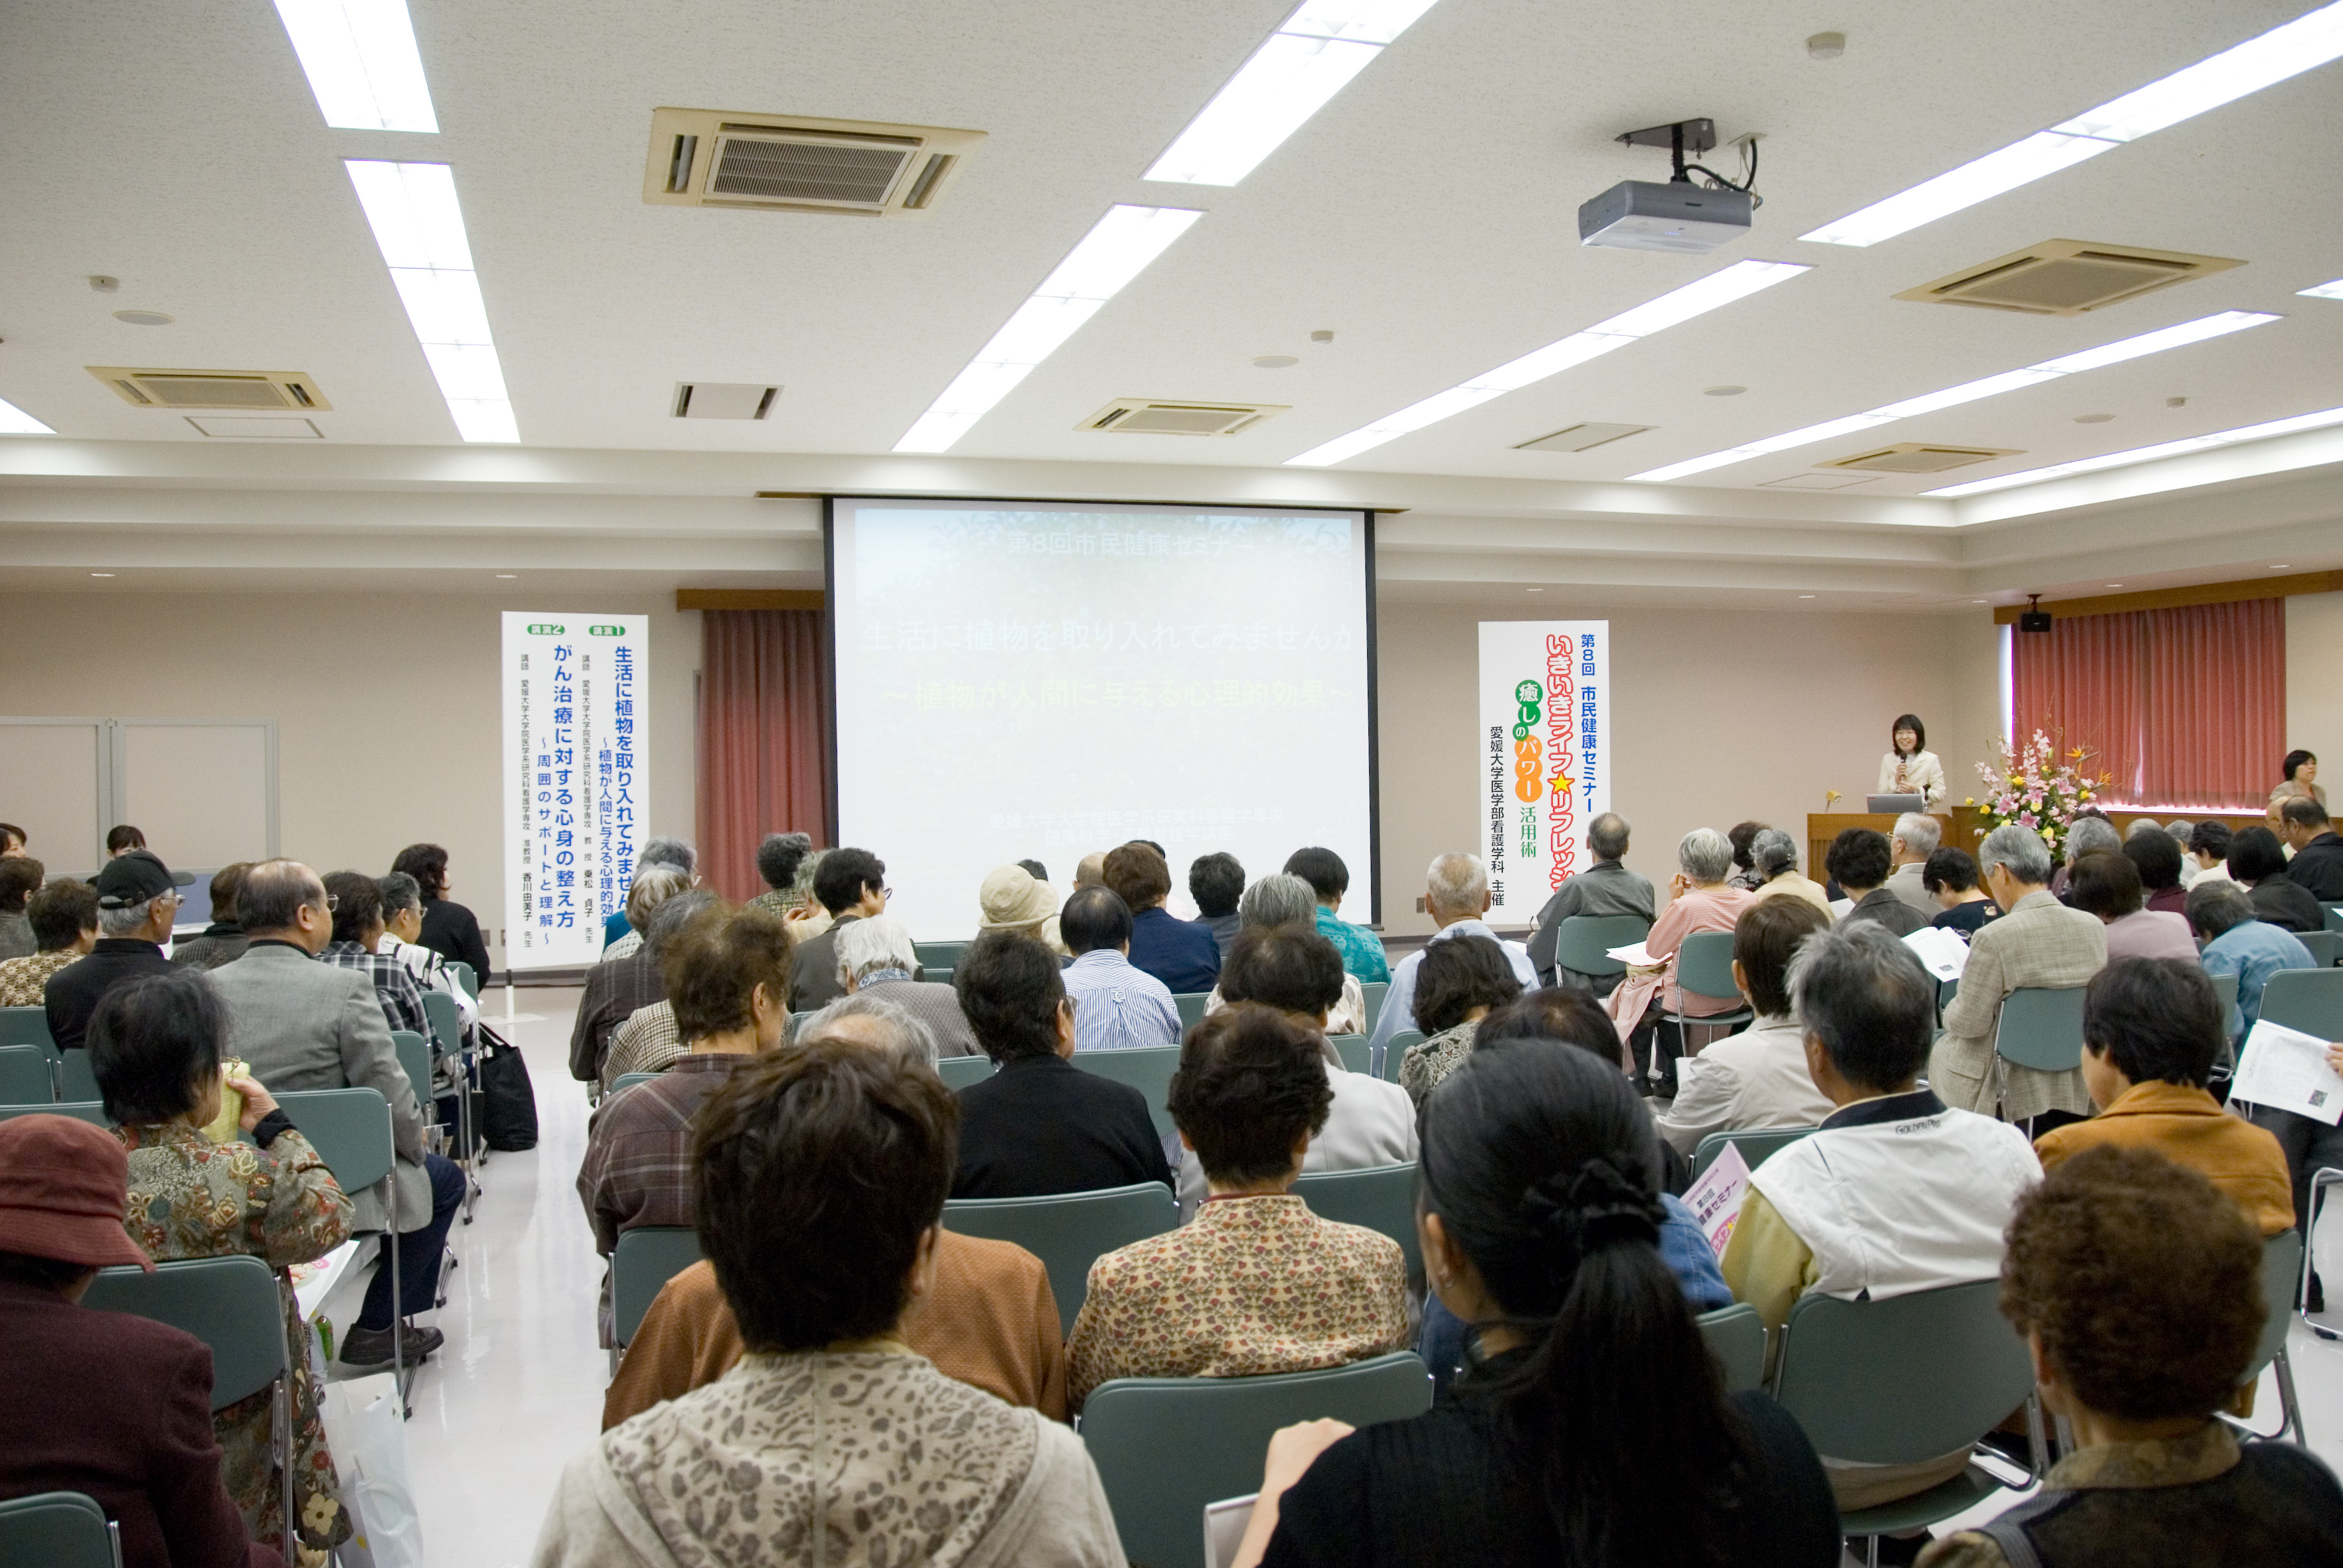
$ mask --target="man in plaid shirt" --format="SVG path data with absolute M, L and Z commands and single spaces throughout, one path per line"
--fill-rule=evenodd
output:
M 319 960 L 366 973 L 374 988 L 389 1030 L 413 1032 L 430 1041 L 431 1031 L 418 984 L 396 956 L 377 952 L 385 926 L 379 886 L 374 878 L 354 871 L 336 871 L 323 879 L 333 920 L 333 940 L 319 955 Z

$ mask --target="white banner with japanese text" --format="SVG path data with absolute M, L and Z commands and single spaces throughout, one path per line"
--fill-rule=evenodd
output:
M 1487 920 L 1495 926 L 1529 925 L 1557 888 L 1592 860 L 1585 845 L 1587 823 L 1609 808 L 1612 743 L 1607 699 L 1607 620 L 1483 622 L 1479 626 L 1479 707 L 1483 755 L 1479 789 L 1483 827 L 1477 850 L 1488 863 L 1492 906 Z

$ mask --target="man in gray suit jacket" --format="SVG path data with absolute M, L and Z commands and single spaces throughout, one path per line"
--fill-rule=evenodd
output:
M 248 1062 L 254 1077 L 276 1091 L 371 1087 L 388 1101 L 397 1158 L 393 1179 L 400 1230 L 397 1237 L 401 1291 L 397 1315 L 401 1320 L 432 1308 L 445 1239 L 464 1191 L 464 1177 L 451 1161 L 426 1151 L 424 1113 L 394 1048 L 386 1017 L 369 979 L 358 971 L 316 960 L 333 932 L 331 903 L 317 872 L 293 860 L 277 859 L 252 867 L 239 893 L 238 910 L 250 944 L 242 957 L 209 973 L 229 1017 L 229 1053 Z M 339 1358 L 351 1365 L 377 1365 L 392 1361 L 393 1302 L 387 1240 L 385 1258 L 367 1291 L 357 1322 L 344 1337 Z M 410 1365 L 444 1342 L 438 1329 L 400 1325 L 402 1356 Z M 352 1193 L 357 1229 L 379 1228 L 386 1221 L 382 1199 L 372 1190 Z

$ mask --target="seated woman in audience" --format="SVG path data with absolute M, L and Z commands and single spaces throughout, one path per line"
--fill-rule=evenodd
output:
M 126 1230 L 145 1253 L 156 1261 L 251 1254 L 277 1271 L 287 1343 L 306 1347 L 308 1336 L 286 1270 L 321 1258 L 349 1239 L 354 1207 L 321 1159 L 262 1085 L 241 1071 L 224 1078 L 220 1051 L 226 1027 L 224 1006 L 199 975 L 177 973 L 134 978 L 103 997 L 93 1015 L 87 1037 L 91 1067 L 127 1156 Z M 283 1492 L 273 1441 L 273 1390 L 262 1390 L 212 1414 L 212 1429 L 224 1452 L 223 1477 L 254 1539 L 279 1543 L 288 1562 L 317 1563 L 352 1534 L 323 1432 L 317 1386 L 307 1355 L 296 1353 L 291 1381 L 297 1543 L 284 1542 Z M 206 1131 L 222 1118 L 224 1088 L 240 1096 L 240 1113 L 219 1142 Z M 257 1147 L 236 1140 L 235 1126 L 252 1135 Z
M 1502 948 L 1487 938 L 1469 934 L 1425 945 L 1413 991 L 1413 1015 L 1426 1039 L 1407 1048 L 1397 1074 L 1400 1085 L 1419 1106 L 1441 1080 L 1454 1069 L 1473 1048 L 1475 1025 L 1489 1012 L 1517 999 L 1523 988 Z
M 2255 1358 L 2264 1322 L 2263 1244 L 2234 1204 L 2201 1176 L 2143 1149 L 2099 1147 L 2066 1161 L 2017 1207 L 2002 1271 L 2001 1310 L 2028 1343 L 2044 1406 L 2067 1420 L 2078 1446 L 2051 1469 L 2038 1494 L 1982 1525 L 1932 1543 L 1918 1559 L 1924 1568 L 2010 1568 L 2014 1564 L 2223 1565 L 2227 1568 L 2296 1568 L 2343 1562 L 2343 1492 L 2329 1468 L 2306 1448 L 2280 1442 L 2241 1443 L 2214 1413 L 2228 1405 Z
M 0 960 L 31 957 L 39 948 L 25 910 L 28 900 L 42 887 L 45 869 L 42 862 L 25 856 L 0 858 Z
M 1684 993 L 1675 982 L 1674 960 L 1685 937 L 1700 931 L 1730 931 L 1754 897 L 1725 883 L 1731 866 L 1731 847 L 1724 833 L 1701 828 L 1684 836 L 1678 847 L 1680 871 L 1671 879 L 1671 901 L 1647 934 L 1644 949 L 1657 961 L 1650 968 L 1630 967 L 1626 980 L 1605 1002 L 1621 1035 L 1634 1047 L 1639 1073 L 1648 1070 L 1651 1088 L 1663 1098 L 1673 1098 L 1677 1090 L 1674 1061 L 1693 1049 L 1677 1026 L 1662 1020 L 1646 1037 L 1641 1028 L 1650 1010 L 1695 1018 L 1736 1010 L 1739 1000 Z
M 811 836 L 803 832 L 776 832 L 764 835 L 756 852 L 757 869 L 768 890 L 747 901 L 751 905 L 763 909 L 785 920 L 802 911 L 808 904 L 819 902 L 811 898 L 809 887 L 799 886 L 799 870 L 813 851 Z
M 2095 806 L 2079 809 L 2070 822 L 2063 859 L 2051 877 L 2048 886 L 2053 895 L 2065 902 L 2074 864 L 2084 855 L 2103 850 L 2112 852 L 2120 850 L 2122 839 L 2110 819 Z
M 455 1005 L 461 1032 L 469 1040 L 479 1017 L 478 1000 L 460 981 L 447 960 L 416 940 L 421 932 L 422 910 L 419 885 L 406 873 L 392 873 L 376 880 L 384 925 L 375 950 L 396 959 L 418 987 L 446 994 Z
M 2227 862 L 2231 878 L 2247 889 L 2259 920 L 2298 934 L 2324 930 L 2324 913 L 2315 895 L 2287 876 L 2287 861 L 2281 842 L 2269 829 L 2257 825 L 2233 834 Z
M 910 934 L 900 923 L 882 915 L 852 921 L 837 930 L 832 946 L 838 956 L 839 981 L 846 994 L 872 993 L 902 1006 L 927 1023 L 935 1035 L 941 1056 L 971 1056 L 982 1054 L 950 984 L 912 979 L 920 965 Z
M 211 1422 L 212 1357 L 194 1336 L 141 1316 L 85 1309 L 79 1303 L 101 1266 L 154 1264 L 125 1231 L 126 1156 L 120 1141 L 102 1129 L 63 1116 L 33 1113 L 0 1123 L 0 1342 L 7 1345 L 8 1365 L 0 1390 L 0 1499 L 66 1490 L 93 1497 L 116 1528 L 124 1568 L 284 1568 L 278 1553 L 253 1541 L 221 1476 L 222 1456 Z
M 1893 872 L 1893 849 L 1886 836 L 1870 829 L 1850 828 L 1837 834 L 1825 857 L 1825 870 L 1853 903 L 1841 918 L 1849 921 L 1876 921 L 1900 937 L 1929 922 L 1927 916 L 1887 884 Z
M 1282 872 L 1262 877 L 1244 890 L 1239 901 L 1239 930 L 1267 930 L 1298 925 L 1317 929 L 1320 907 L 1312 884 L 1297 873 Z M 1341 995 L 1328 1010 L 1322 1032 L 1328 1035 L 1365 1035 L 1369 1030 L 1362 980 L 1345 964 Z M 1208 1015 L 1226 1004 L 1226 998 L 1218 983 L 1207 999 L 1205 1010 Z
M 171 959 L 175 964 L 197 970 L 215 970 L 241 957 L 249 944 L 236 914 L 236 897 L 251 862 L 235 862 L 215 873 L 209 882 L 210 922 L 199 936 L 173 942 Z
M 43 1007 L 48 978 L 91 951 L 99 937 L 96 894 L 89 883 L 71 879 L 60 879 L 34 894 L 27 904 L 27 916 L 38 947 L 31 956 L 0 960 L 0 1007 Z
M 2105 924 L 2108 962 L 2135 958 L 2198 963 L 2197 950 L 2184 916 L 2145 909 L 2145 890 L 2136 864 L 2120 851 L 2097 851 L 2080 858 L 2072 865 L 2066 900 L 2072 907 L 2097 917 Z
M 1242 1568 L 1347 1564 L 1677 1565 L 1835 1568 L 1841 1551 L 1835 1512 L 1813 1451 L 1793 1420 L 1762 1393 L 1725 1395 L 1683 1293 L 1655 1246 L 1663 1212 L 1653 1191 L 1659 1151 L 1647 1114 L 1620 1071 L 1587 1053 L 1517 1041 L 1473 1052 L 1425 1104 L 1418 1222 L 1433 1290 L 1454 1314 L 1479 1329 L 1473 1371 L 1426 1415 L 1356 1430 L 1330 1420 L 1284 1429 L 1272 1440 L 1257 1504 L 1235 1562 Z
M 1981 886 L 1976 859 L 1965 850 L 1947 846 L 1931 852 L 1922 869 L 1922 884 L 1943 910 L 1929 922 L 1932 926 L 1958 931 L 1966 940 L 1988 921 L 1998 919 L 2002 912 Z
M 416 878 L 424 900 L 424 918 L 417 940 L 449 960 L 468 963 L 483 986 L 491 978 L 488 950 L 475 914 L 467 907 L 449 900 L 448 854 L 443 847 L 418 842 L 403 849 L 395 859 L 390 870 Z
M 1036 875 L 1021 863 L 1014 863 L 991 869 L 983 879 L 980 888 L 978 932 L 1006 931 L 1032 937 L 1061 958 L 1071 956 L 1060 930 L 1058 894 L 1044 878 Z
M 2189 881 L 2190 888 L 2206 879 L 2231 880 L 2226 862 L 2233 834 L 2228 825 L 2216 819 L 2197 823 L 2190 835 L 2187 858 L 2196 869 Z
M 1733 968 L 1735 983 L 1757 1017 L 1747 1030 L 1709 1045 L 1700 1055 L 1679 1063 L 1679 1094 L 1658 1113 L 1657 1127 L 1664 1139 L 1688 1156 L 1712 1133 L 1748 1129 L 1816 1126 L 1835 1106 L 1815 1086 L 1806 1065 L 1804 1030 L 1793 1011 L 1788 992 L 1788 967 L 1801 941 L 1830 926 L 1828 918 L 1798 900 L 1761 900 L 1735 922 Z
M 1331 1000 L 1341 994 L 1344 961 L 1332 941 L 1309 924 L 1271 928 L 1247 927 L 1241 931 L 1222 971 L 1222 983 L 1229 1002 L 1255 1004 L 1276 1010 L 1314 1035 L 1333 1097 L 1324 1126 L 1312 1135 L 1302 1169 L 1304 1174 L 1413 1162 L 1417 1151 L 1414 1106 L 1404 1088 L 1365 1073 L 1347 1071 L 1336 1049 L 1325 1040 L 1325 1021 Z M 1207 1198 L 1208 1183 L 1202 1160 L 1192 1147 L 1182 1156 L 1177 1188 L 1183 1221 L 1192 1216 Z
M 1288 1191 L 1333 1101 L 1320 1037 L 1272 1009 L 1247 1003 L 1208 1017 L 1188 1032 L 1168 1103 L 1182 1139 L 1201 1159 L 1211 1194 L 1192 1223 L 1103 1255 L 1091 1266 L 1088 1294 L 1069 1338 L 1069 1404 L 1076 1410 L 1099 1384 L 1121 1377 L 1235 1376 L 1335 1366 L 1406 1347 L 1406 1270 L 1398 1243 L 1370 1230 L 1322 1220 Z
M 757 1058 L 709 1099 L 699 1121 L 696 1181 L 699 1238 L 748 1353 L 720 1377 L 617 1425 L 569 1462 L 555 1492 L 533 1559 L 537 1568 L 608 1568 L 688 1563 L 727 1568 L 799 1561 L 998 1568 L 1019 1564 L 1121 1566 L 1117 1533 L 1095 1471 L 1079 1439 L 1063 1426 L 946 1376 L 904 1340 L 906 1312 L 936 1287 L 942 1209 L 953 1169 L 957 1103 L 936 1077 L 850 1040 L 824 1038 Z
M 1796 840 L 1786 831 L 1768 827 L 1756 834 L 1750 842 L 1751 861 L 1761 880 L 1753 890 L 1756 900 L 1791 896 L 1807 902 L 1828 920 L 1832 918 L 1829 897 L 1824 886 L 1801 873 L 1797 869 L 1798 850 Z
M 1740 822 L 1727 832 L 1735 869 L 1727 880 L 1730 886 L 1744 891 L 1755 891 L 1765 879 L 1756 869 L 1753 855 L 1753 842 L 1758 833 L 1768 830 L 1768 825 L 1752 819 Z
M 2145 907 L 2151 911 L 2182 915 L 2185 910 L 2184 864 L 2182 848 L 2170 834 L 2159 829 L 2127 837 L 2122 851 L 2137 871 L 2146 895 Z

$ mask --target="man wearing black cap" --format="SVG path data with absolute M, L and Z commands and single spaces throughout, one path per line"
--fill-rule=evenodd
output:
M 49 978 L 44 993 L 49 1031 L 58 1049 L 80 1049 L 88 1021 L 101 998 L 116 986 L 139 974 L 176 972 L 159 945 L 169 939 L 180 900 L 176 889 L 193 883 L 192 874 L 173 874 L 153 852 L 140 848 L 109 860 L 96 879 L 100 937 L 89 954 L 61 969 Z

